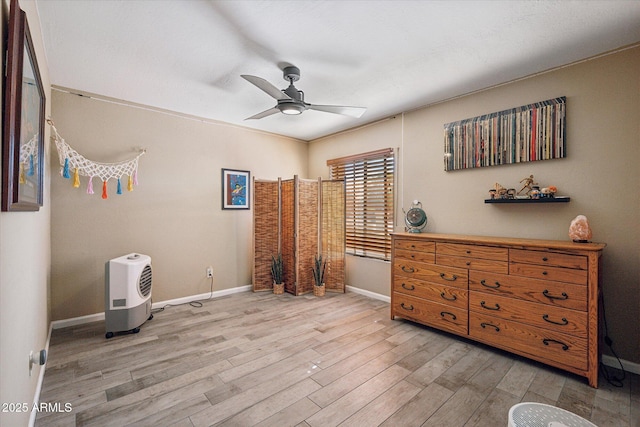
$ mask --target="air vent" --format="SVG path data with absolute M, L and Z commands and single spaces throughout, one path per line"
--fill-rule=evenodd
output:
M 142 296 L 146 297 L 150 294 L 151 290 L 152 282 L 152 270 L 150 265 L 146 265 L 143 270 L 140 276 L 139 283 L 139 291 Z

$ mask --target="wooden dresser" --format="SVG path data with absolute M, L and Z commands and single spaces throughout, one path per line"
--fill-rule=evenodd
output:
M 562 241 L 419 233 L 395 233 L 393 237 L 392 261 L 391 320 L 397 316 L 459 335 L 548 364 L 585 377 L 592 387 L 597 387 L 599 358 L 598 301 L 601 272 L 600 260 L 605 244 Z

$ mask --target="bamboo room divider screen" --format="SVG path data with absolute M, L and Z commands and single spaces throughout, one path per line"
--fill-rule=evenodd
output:
M 321 254 L 326 261 L 325 286 L 327 291 L 345 292 L 345 199 L 344 182 L 335 180 L 304 180 L 295 175 L 293 179 L 272 181 L 254 179 L 253 187 L 254 227 L 254 252 L 253 291 L 265 291 L 272 290 L 273 286 L 270 270 L 272 258 L 281 252 L 283 258 L 285 290 L 295 295 L 299 295 L 312 292 L 314 286 L 312 268 L 316 254 Z

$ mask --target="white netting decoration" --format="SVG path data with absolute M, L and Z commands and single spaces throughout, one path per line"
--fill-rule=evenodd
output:
M 20 146 L 20 163 L 27 163 L 31 161 L 37 154 L 37 146 L 36 144 L 38 140 L 38 133 L 36 133 L 27 143 Z
M 31 177 L 35 175 L 35 170 L 38 166 L 37 160 L 38 148 L 37 146 L 38 136 L 37 132 L 27 143 L 20 146 L 19 182 L 21 184 L 25 184 L 27 180 L 26 176 Z
M 137 177 L 138 159 L 147 152 L 143 149 L 139 154 L 132 159 L 120 162 L 110 163 L 95 162 L 84 157 L 71 147 L 59 134 L 52 121 L 47 120 L 52 129 L 61 167 L 61 175 L 65 178 L 70 178 L 73 173 L 73 187 L 80 187 L 79 175 L 90 177 L 87 188 L 87 194 L 94 194 L 93 187 L 93 178 L 96 177 L 102 181 L 103 187 L 102 199 L 107 199 L 107 181 L 113 178 L 117 180 L 117 194 L 122 194 L 121 178 L 128 175 L 128 183 L 127 187 L 128 191 L 133 191 L 133 186 L 138 184 Z

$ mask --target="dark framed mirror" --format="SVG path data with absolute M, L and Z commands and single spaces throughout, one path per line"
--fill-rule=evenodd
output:
M 38 211 L 43 202 L 44 142 L 45 96 L 34 49 L 25 12 L 20 9 L 17 0 L 12 0 L 10 7 L 6 79 L 5 85 L 2 172 L 2 211 Z

